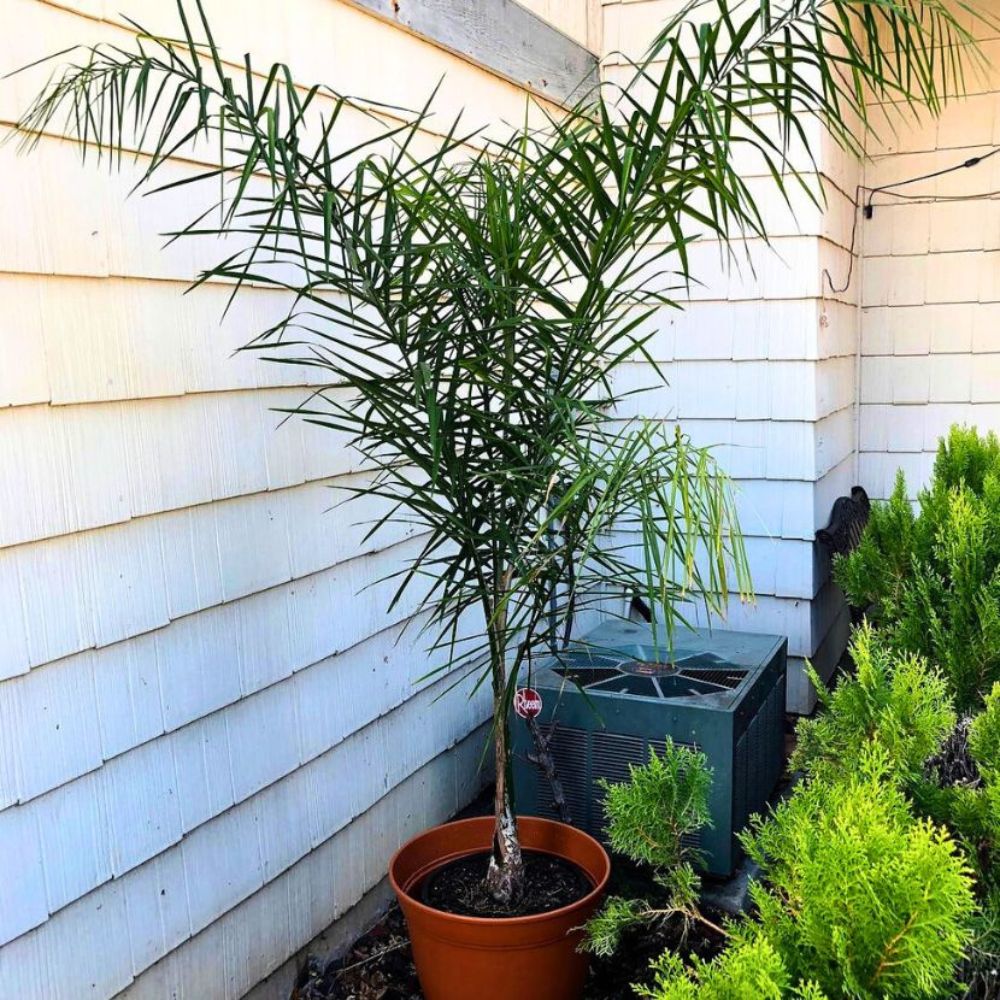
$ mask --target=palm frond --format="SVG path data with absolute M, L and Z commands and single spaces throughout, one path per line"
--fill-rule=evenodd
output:
M 818 144 L 824 134 L 859 155 L 872 128 L 872 101 L 899 114 L 939 111 L 979 55 L 965 21 L 980 16 L 960 0 L 725 0 L 689 4 L 659 33 L 623 88 L 605 85 L 594 97 L 499 138 L 464 128 L 460 118 L 429 132 L 436 94 L 412 111 L 362 102 L 322 86 L 300 87 L 287 65 L 230 67 L 216 45 L 200 0 L 177 0 L 182 32 L 174 39 L 137 28 L 134 50 L 105 45 L 56 54 L 63 64 L 18 123 L 22 145 L 31 150 L 50 131 L 61 131 L 114 165 L 128 156 L 140 165 L 137 187 L 150 191 L 187 187 L 215 191 L 213 205 L 169 238 L 226 240 L 238 248 L 196 280 L 228 282 L 234 298 L 250 283 L 288 292 L 288 315 L 247 345 L 271 361 L 325 371 L 329 381 L 296 410 L 300 417 L 344 434 L 373 478 L 350 492 L 353 499 L 378 498 L 383 513 L 368 531 L 404 518 L 423 532 L 418 556 L 392 580 L 394 603 L 419 582 L 418 614 L 432 645 L 458 658 L 488 654 L 477 683 L 492 681 L 500 727 L 528 651 L 562 643 L 580 610 L 599 605 L 609 593 L 646 593 L 668 643 L 690 599 L 723 614 L 731 592 L 747 597 L 751 585 L 730 483 L 706 451 L 652 421 L 615 422 L 615 375 L 630 361 L 654 364 L 648 322 L 696 280 L 689 250 L 694 239 L 716 240 L 728 253 L 744 238 L 767 239 L 766 222 L 740 167 L 755 157 L 789 205 L 801 189 L 819 203 Z M 162 183 L 160 171 L 176 153 L 196 147 L 213 152 L 205 169 Z M 477 619 L 480 641 L 458 641 L 471 615 Z M 348 118 L 366 123 L 362 133 L 342 127 Z

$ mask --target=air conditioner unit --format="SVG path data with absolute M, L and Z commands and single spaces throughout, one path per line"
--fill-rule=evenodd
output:
M 703 751 L 714 774 L 709 804 L 713 825 L 697 837 L 709 874 L 728 876 L 743 856 L 735 834 L 743 829 L 752 813 L 762 811 L 782 771 L 787 638 L 714 629 L 677 630 L 669 655 L 662 629 L 658 646 L 649 625 L 616 619 L 604 623 L 560 653 L 534 665 L 529 685 L 541 698 L 531 706 L 543 733 L 551 736 L 550 747 L 574 825 L 604 839 L 606 821 L 597 780 L 627 781 L 629 764 L 644 764 L 651 748 L 662 749 L 666 739 Z M 559 819 L 546 776 L 528 758 L 535 748 L 527 722 L 516 715 L 512 721 L 517 812 Z

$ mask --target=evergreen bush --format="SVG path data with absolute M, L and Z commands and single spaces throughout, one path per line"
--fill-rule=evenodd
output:
M 899 473 L 893 495 L 887 503 L 873 505 L 870 521 L 856 550 L 835 562 L 835 578 L 855 606 L 865 607 L 898 649 L 922 654 L 942 668 L 960 709 L 975 708 L 993 683 L 1000 680 L 1000 442 L 993 432 L 981 437 L 974 428 L 954 427 L 939 444 L 931 485 L 919 493 L 917 514 L 910 505 L 904 475 Z
M 929 762 L 922 780 L 913 784 L 912 795 L 918 809 L 936 821 L 947 824 L 964 845 L 983 897 L 995 897 L 1000 904 L 1000 767 L 1000 683 L 986 697 L 984 709 L 978 716 L 961 720 L 952 738 L 954 744 L 953 757 L 965 756 L 959 767 L 954 760 L 945 762 L 939 757 Z
M 817 719 L 800 721 L 793 763 L 811 780 L 837 781 L 861 768 L 866 755 L 878 748 L 884 757 L 888 775 L 910 799 L 918 815 L 947 827 L 964 853 L 973 875 L 979 909 L 972 922 L 971 936 L 957 974 L 967 1000 L 994 1000 L 1000 993 L 1000 886 L 998 878 L 1000 851 L 1000 684 L 994 686 L 980 715 L 956 720 L 941 674 L 918 657 L 893 651 L 868 624 L 857 631 L 851 648 L 858 674 L 842 681 L 831 695 L 815 678 L 825 710 Z
M 970 752 L 978 767 L 981 774 L 991 783 L 1000 784 L 1000 683 L 996 683 L 985 699 L 984 709 L 972 722 L 969 729 L 969 746 Z
M 708 962 L 695 958 L 690 969 L 673 953 L 666 953 L 653 964 L 653 985 L 636 987 L 636 995 L 653 1000 L 791 1000 L 828 1000 L 814 983 L 793 987 L 788 970 L 781 956 L 756 926 L 748 924 L 734 933 L 733 939 L 725 951 L 716 960 Z
M 819 677 L 809 668 L 823 711 L 814 719 L 802 719 L 797 726 L 797 746 L 791 761 L 792 768 L 814 776 L 854 773 L 873 744 L 883 747 L 891 772 L 905 782 L 921 775 L 926 761 L 938 750 L 956 722 L 947 684 L 941 674 L 918 656 L 896 651 L 867 623 L 855 632 L 849 649 L 857 670 L 853 676 L 843 678 L 831 693 Z
M 801 771 L 810 779 L 838 780 L 859 770 L 874 747 L 882 752 L 889 777 L 896 781 L 913 803 L 918 814 L 949 827 L 963 845 L 984 893 L 992 890 L 993 857 L 1000 844 L 1000 682 L 993 687 L 980 714 L 956 719 L 947 685 L 939 671 L 920 657 L 894 650 L 875 629 L 866 623 L 855 633 L 850 647 L 857 673 L 843 678 L 831 693 L 815 674 L 811 675 L 824 710 L 814 719 L 801 719 L 797 727 L 797 745 L 790 762 L 793 769 Z
M 613 955 L 626 928 L 642 923 L 666 920 L 673 916 L 706 921 L 697 908 L 701 880 L 696 870 L 702 859 L 690 841 L 699 830 L 712 824 L 707 803 L 712 777 L 704 754 L 674 744 L 669 737 L 661 754 L 651 748 L 648 762 L 643 766 L 630 765 L 629 781 L 620 783 L 598 782 L 605 794 L 604 807 L 608 822 L 607 830 L 612 850 L 637 863 L 652 868 L 654 881 L 663 894 L 660 900 L 609 898 L 597 915 L 588 923 L 585 949 L 599 955 Z
M 970 866 L 975 873 L 979 910 L 973 922 L 973 934 L 958 972 L 964 1000 L 993 1000 L 1000 995 L 1000 826 L 1000 685 L 994 685 L 980 715 L 961 719 L 942 752 L 928 763 L 924 780 L 915 784 L 912 794 L 919 810 L 948 825 L 964 848 Z
M 689 968 L 675 955 L 665 955 L 653 965 L 653 985 L 636 988 L 638 995 L 656 1000 L 914 1000 L 952 995 L 956 970 L 969 940 L 974 904 L 970 874 L 954 842 L 943 828 L 914 816 L 898 782 L 892 780 L 886 752 L 876 744 L 865 751 L 858 772 L 835 780 L 819 779 L 801 783 L 789 799 L 742 837 L 746 848 L 762 869 L 762 878 L 751 887 L 758 916 L 730 929 L 729 947 L 711 963 L 695 960 Z
M 966 950 L 966 954 L 958 969 L 958 978 L 962 989 L 957 995 L 964 1000 L 995 1000 L 1000 994 L 1000 898 L 995 894 L 990 894 L 982 903 L 974 921 L 972 938 Z

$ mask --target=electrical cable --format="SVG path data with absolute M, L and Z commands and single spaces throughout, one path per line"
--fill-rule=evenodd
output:
M 961 202 L 985 200 L 1000 197 L 1000 189 L 966 195 L 908 195 L 889 191 L 881 192 L 888 196 L 910 204 L 925 204 Z M 873 208 L 891 206 L 890 202 L 871 203 Z
M 849 266 L 844 286 L 839 288 L 834 286 L 832 276 L 829 269 L 824 268 L 823 275 L 831 292 L 836 295 L 847 291 L 851 284 L 855 260 L 855 249 L 858 225 L 860 194 L 865 188 L 860 184 L 855 188 L 853 221 L 850 240 L 849 259 Z
M 868 197 L 865 207 L 865 218 L 871 218 L 873 210 L 873 204 L 872 200 L 877 193 L 887 192 L 896 197 L 907 197 L 896 195 L 891 189 L 897 188 L 947 175 L 962 169 L 969 169 L 1000 153 L 1000 147 L 994 147 L 990 152 L 969 158 L 961 163 L 903 180 L 871 188 L 863 187 L 868 193 Z
M 828 269 L 824 269 L 823 275 L 832 294 L 843 294 L 850 286 L 854 269 L 859 210 L 861 206 L 861 193 L 866 191 L 868 195 L 863 207 L 864 217 L 869 220 L 873 217 L 875 205 L 873 199 L 876 194 L 883 194 L 913 204 L 927 204 L 937 202 L 953 202 L 979 200 L 1000 196 L 1000 190 L 973 195 L 939 196 L 916 196 L 897 193 L 893 189 L 937 178 L 964 169 L 972 168 L 1000 153 L 1000 145 L 983 154 L 969 158 L 962 162 L 931 172 L 876 187 L 856 186 L 854 198 L 854 219 L 851 232 L 849 252 L 849 266 L 845 283 L 842 287 L 836 287 Z

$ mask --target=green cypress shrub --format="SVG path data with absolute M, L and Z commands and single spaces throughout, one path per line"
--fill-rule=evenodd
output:
M 995 1000 L 1000 994 L 1000 687 L 998 683 L 987 696 L 983 710 L 978 716 L 961 719 L 942 752 L 929 762 L 924 780 L 913 785 L 912 794 L 918 809 L 949 826 L 963 847 L 975 876 L 979 910 L 974 919 L 971 940 L 959 969 L 963 1000 Z
M 829 1000 L 815 984 L 793 986 L 789 972 L 781 956 L 756 926 L 748 924 L 735 931 L 733 938 L 724 952 L 711 963 L 695 958 L 690 969 L 673 953 L 666 953 L 654 963 L 652 985 L 635 987 L 637 995 L 652 1000 L 801 1000 Z
M 907 499 L 906 481 L 900 472 L 892 497 L 887 503 L 873 505 L 870 522 L 856 550 L 835 562 L 835 578 L 854 605 L 867 608 L 870 618 L 882 627 L 896 648 L 921 654 L 942 668 L 961 710 L 975 708 L 994 682 L 1000 680 L 1000 442 L 993 433 L 981 437 L 974 428 L 954 427 L 939 444 L 931 485 L 919 493 L 916 515 Z
M 954 983 L 954 969 L 964 953 L 974 906 L 971 873 L 948 831 L 928 820 L 916 819 L 898 783 L 890 779 L 886 751 L 874 746 L 864 755 L 860 771 L 836 781 L 815 780 L 801 784 L 792 796 L 742 838 L 749 854 L 761 865 L 765 879 L 752 887 L 760 930 L 782 958 L 793 982 L 813 982 L 830 998 L 914 1000 L 948 995 Z
M 953 760 L 931 759 L 921 779 L 912 784 L 911 793 L 918 810 L 936 821 L 947 824 L 964 845 L 983 897 L 995 896 L 1000 902 L 1000 684 L 996 684 L 986 698 L 983 711 L 979 715 L 961 720 L 951 738 Z
M 909 578 L 916 548 L 917 523 L 913 509 L 907 498 L 907 489 L 904 474 L 898 471 L 895 486 L 888 502 L 872 504 L 869 520 L 857 547 L 846 556 L 838 556 L 834 563 L 834 578 L 854 606 L 868 610 L 869 617 L 881 623 L 893 620 L 898 614 L 904 588 Z
M 969 750 L 981 773 L 988 783 L 1000 785 L 1000 683 L 996 683 L 986 697 L 983 710 L 972 722 L 969 728 Z
M 907 782 L 921 775 L 926 761 L 936 752 L 956 723 L 947 683 L 940 672 L 917 655 L 897 652 L 867 623 L 856 631 L 849 646 L 856 669 L 854 675 L 842 678 L 831 693 L 810 667 L 810 675 L 823 709 L 815 719 L 802 719 L 797 726 L 797 743 L 790 766 L 813 776 L 833 776 L 856 771 L 873 744 L 883 748 L 892 774 Z
M 762 868 L 761 880 L 751 886 L 757 917 L 732 928 L 729 946 L 716 960 L 685 965 L 674 955 L 665 955 L 654 966 L 654 984 L 636 991 L 651 1000 L 917 1000 L 953 995 L 956 968 L 970 939 L 974 903 L 970 873 L 959 850 L 945 829 L 915 816 L 897 781 L 891 779 L 886 752 L 874 745 L 863 755 L 859 771 L 835 780 L 816 779 L 801 783 L 790 798 L 743 836 L 745 847 Z
M 792 972 L 814 977 L 830 996 L 910 998 L 941 995 L 949 984 L 966 938 L 964 925 L 973 908 L 970 881 L 948 836 L 928 822 L 913 822 L 900 792 L 880 780 L 842 783 L 813 782 L 747 839 L 748 848 L 765 869 L 770 884 L 753 892 L 764 934 L 775 943 Z
M 1000 468 L 1000 441 L 992 431 L 984 437 L 980 436 L 975 427 L 966 427 L 954 425 L 946 438 L 940 441 L 934 471 L 934 480 L 946 488 L 952 488 L 964 484 L 978 494 L 982 494 L 987 479 Z
M 651 870 L 661 898 L 653 900 L 610 897 L 588 925 L 584 948 L 604 957 L 615 952 L 626 929 L 636 925 L 678 917 L 705 921 L 697 906 L 701 883 L 696 868 L 702 860 L 690 843 L 691 836 L 711 823 L 708 802 L 712 773 L 703 754 L 675 744 L 668 738 L 662 754 L 651 748 L 648 762 L 642 766 L 630 765 L 630 780 L 618 784 L 601 781 L 609 840 L 612 850 Z
M 982 901 L 973 924 L 972 938 L 967 948 L 965 957 L 958 968 L 958 978 L 961 985 L 960 990 L 956 995 L 965 1000 L 995 1000 L 1000 994 L 1000 896 L 993 892 Z
M 975 877 L 975 891 L 979 909 L 972 922 L 970 939 L 958 972 L 965 1000 L 993 1000 L 1000 995 L 1000 737 L 1000 684 L 994 686 L 979 716 L 966 716 L 956 721 L 941 674 L 918 657 L 893 651 L 867 624 L 853 637 L 852 654 L 858 668 L 855 676 L 843 679 L 831 695 L 815 677 L 825 709 L 817 719 L 800 721 L 793 764 L 813 780 L 837 781 L 862 767 L 865 755 L 877 747 L 884 755 L 888 775 L 909 797 L 917 814 L 949 828 Z

